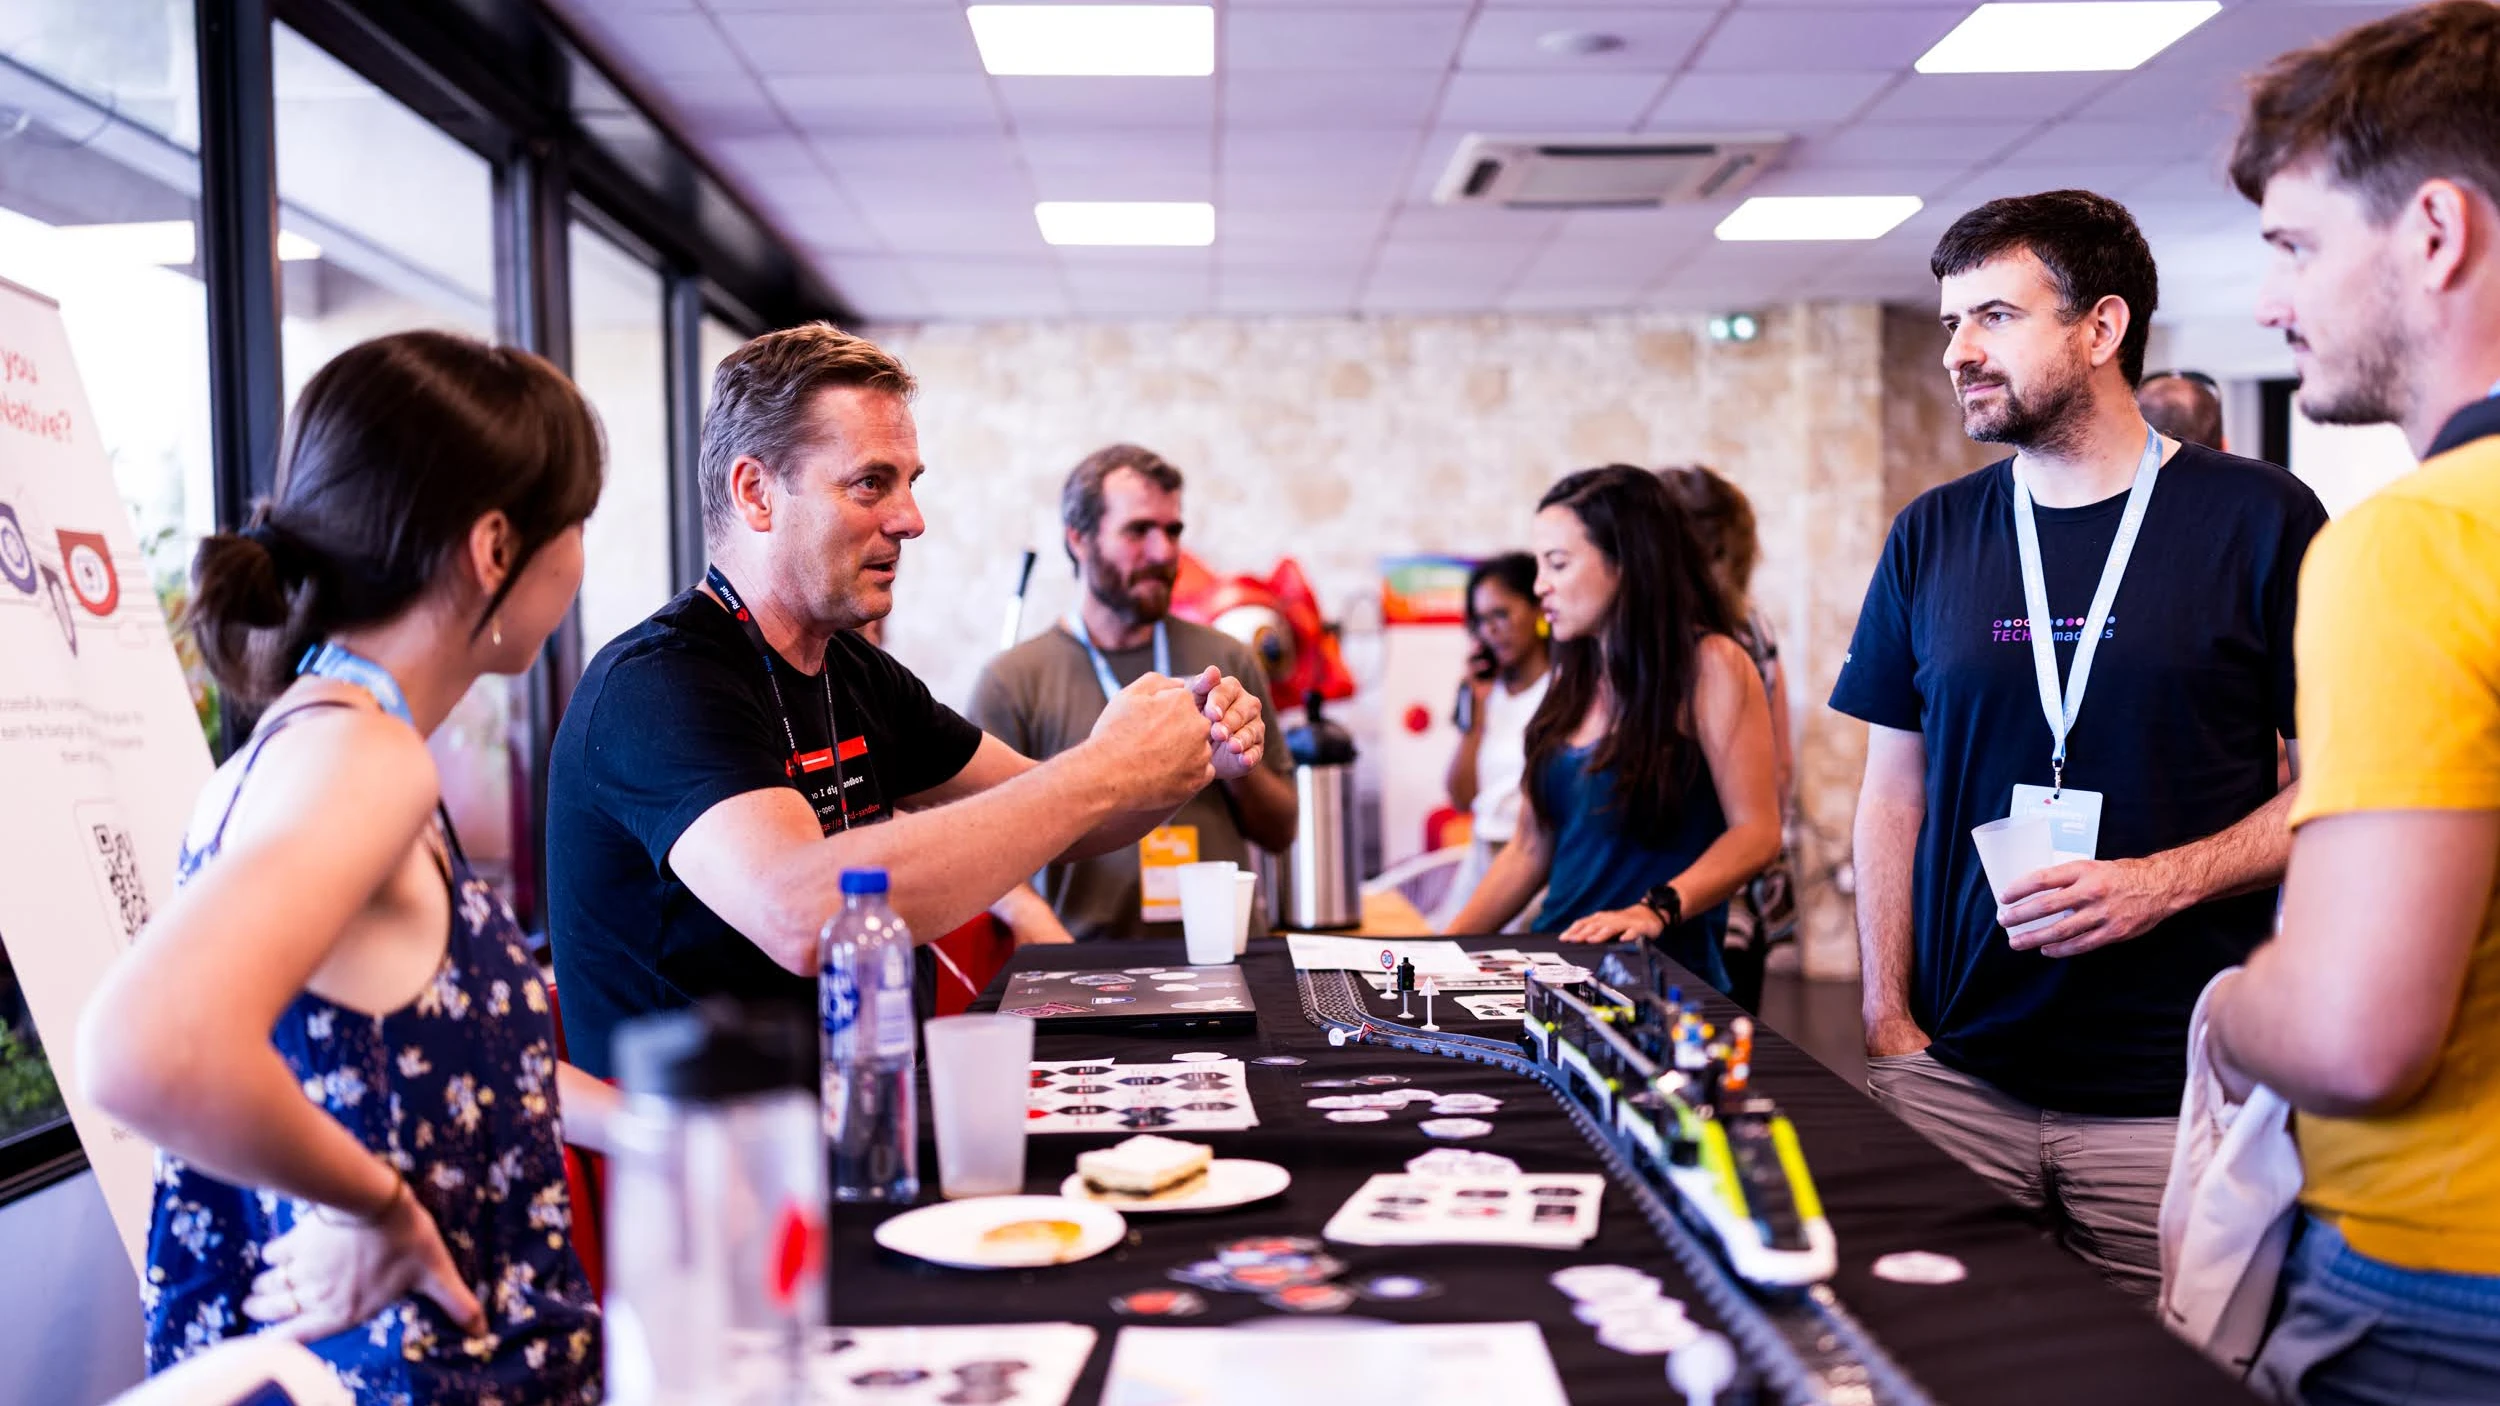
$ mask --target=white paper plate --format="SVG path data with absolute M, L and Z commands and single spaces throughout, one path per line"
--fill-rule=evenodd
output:
M 888 1249 L 937 1264 L 966 1269 L 1031 1268 L 1087 1259 L 1120 1242 L 1127 1230 L 1120 1212 L 1086 1200 L 1041 1196 L 1002 1196 L 969 1199 L 926 1206 L 882 1222 L 873 1233 L 877 1243 Z M 1023 1220 L 1068 1221 L 1081 1230 L 1074 1242 L 1042 1247 L 984 1244 L 981 1237 L 997 1227 Z
M 1072 1174 L 1061 1186 L 1061 1196 L 1131 1212 L 1192 1212 L 1222 1209 L 1246 1204 L 1282 1193 L 1291 1183 L 1290 1172 L 1275 1163 L 1244 1159 L 1215 1159 L 1203 1178 L 1184 1188 L 1177 1188 L 1148 1197 L 1098 1192 L 1089 1188 L 1081 1174 Z

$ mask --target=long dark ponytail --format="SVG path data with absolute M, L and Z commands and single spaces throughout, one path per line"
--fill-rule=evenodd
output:
M 1592 545 L 1619 573 L 1615 598 L 1596 636 L 1551 641 L 1552 682 L 1526 733 L 1526 797 L 1549 834 L 1554 826 L 1538 782 L 1551 758 L 1566 749 L 1598 693 L 1601 668 L 1615 704 L 1611 725 L 1588 761 L 1590 769 L 1614 772 L 1614 792 L 1627 832 L 1645 843 L 1663 843 L 1674 830 L 1683 790 L 1701 774 L 1694 715 L 1701 639 L 1711 634 L 1732 634 L 1735 624 L 1687 513 L 1654 473 L 1618 464 L 1575 472 L 1556 483 L 1539 502 L 1538 511 L 1562 506 L 1576 516 Z
M 481 631 L 540 547 L 589 515 L 601 491 L 601 443 L 596 419 L 576 388 L 552 364 L 533 354 L 442 332 L 419 331 L 376 338 L 342 352 L 314 375 L 298 399 L 274 496 L 256 505 L 247 528 L 204 538 L 193 563 L 193 595 L 185 619 L 213 676 L 247 711 L 256 711 L 285 688 L 305 647 L 337 630 L 389 620 L 422 597 L 481 516 L 500 510 L 514 529 L 518 550 L 501 587 L 473 625 Z

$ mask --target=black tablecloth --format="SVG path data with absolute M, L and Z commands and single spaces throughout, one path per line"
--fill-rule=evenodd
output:
M 1367 1179 L 1435 1146 L 1460 1146 L 1508 1155 L 1530 1173 L 1602 1171 L 1598 1158 L 1542 1084 L 1484 1066 L 1363 1046 L 1334 1047 L 1303 1017 L 1284 942 L 1259 940 L 1242 964 L 1259 1012 L 1255 1036 L 1172 1039 L 1044 1033 L 1035 1058 L 1158 1063 L 1183 1050 L 1304 1057 L 1301 1067 L 1247 1066 L 1260 1126 L 1245 1131 L 1185 1134 L 1225 1157 L 1253 1157 L 1287 1166 L 1295 1180 L 1280 1199 L 1206 1215 L 1131 1215 L 1128 1241 L 1093 1260 L 1036 1271 L 984 1273 L 946 1269 L 888 1253 L 870 1235 L 889 1208 L 836 1207 L 829 1253 L 832 1321 L 849 1326 L 1070 1321 L 1094 1325 L 1102 1336 L 1072 1401 L 1094 1403 L 1104 1386 L 1113 1336 L 1125 1325 L 1221 1326 L 1277 1313 L 1251 1296 L 1208 1293 L 1203 1317 L 1132 1320 L 1113 1312 L 1112 1299 L 1139 1288 L 1175 1287 L 1165 1271 L 1206 1258 L 1217 1243 L 1253 1234 L 1318 1235 L 1320 1227 Z M 2252 1399 L 2086 1267 L 2046 1241 L 2025 1213 L 1767 1027 L 1755 1043 L 1755 1085 L 1784 1104 L 1796 1125 L 1840 1246 L 1836 1292 L 1909 1373 L 1940 1402 L 2209 1403 Z M 1627 1197 L 1610 1185 L 1597 1238 L 1575 1253 L 1512 1248 L 1329 1246 L 1355 1277 L 1392 1270 L 1438 1280 L 1444 1292 L 1428 1300 L 1357 1304 L 1352 1315 L 1403 1322 L 1536 1321 L 1574 1403 L 1657 1402 L 1668 1398 L 1659 1357 L 1623 1355 L 1601 1346 L 1546 1276 L 1569 1263 L 1623 1263 L 1656 1275 L 1701 1323 L 1713 1315 Z M 1491 1136 L 1439 1143 L 1414 1127 L 1431 1113 L 1423 1103 L 1376 1123 L 1329 1123 L 1307 1100 L 1340 1089 L 1306 1089 L 1305 1080 L 1396 1073 L 1438 1093 L 1480 1092 L 1503 1099 Z M 1020 953 L 1014 967 L 1070 970 L 1181 964 L 1181 943 L 1168 941 L 1049 947 Z M 1964 1261 L 1970 1275 L 1953 1286 L 1906 1286 L 1874 1278 L 1872 1261 L 1900 1249 L 1942 1252 Z M 1029 1142 L 1027 1191 L 1054 1193 L 1081 1151 L 1121 1140 L 1110 1135 L 1037 1135 Z M 1516 1024 L 1473 1021 L 1452 997 L 1440 998 L 1434 1014 L 1445 1030 L 1509 1038 Z M 923 1137 L 924 1200 L 935 1198 L 935 1148 Z M 1532 950 L 1553 944 L 1502 936 L 1466 944 Z M 1394 1019 L 1397 1003 L 1375 1001 L 1374 1010 Z

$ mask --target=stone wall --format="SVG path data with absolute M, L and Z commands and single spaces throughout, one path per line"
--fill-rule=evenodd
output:
M 945 699 L 960 701 L 999 637 L 1020 547 L 1041 552 L 1025 633 L 1064 610 L 1073 596 L 1054 518 L 1058 484 L 1084 453 L 1121 438 L 1154 447 L 1187 473 L 1191 548 L 1220 574 L 1265 569 L 1287 554 L 1303 563 L 1331 616 L 1347 621 L 1349 662 L 1360 676 L 1376 654 L 1377 558 L 1416 550 L 1477 554 L 1524 545 L 1534 500 L 1561 473 L 1601 462 L 1712 464 L 1754 498 L 1765 552 L 1755 595 L 1782 634 L 1800 755 L 1808 971 L 1845 977 L 1857 967 L 1844 869 L 1864 728 L 1822 707 L 1890 517 L 1917 489 L 1976 463 L 1951 414 L 1933 316 L 1855 304 L 1773 308 L 1753 343 L 1712 343 L 1697 316 L 1655 315 L 940 325 L 873 330 L 917 372 L 928 534 L 908 550 L 888 644 Z

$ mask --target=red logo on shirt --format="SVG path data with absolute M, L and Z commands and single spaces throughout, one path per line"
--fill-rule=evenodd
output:
M 866 755 L 868 748 L 864 735 L 839 742 L 838 751 L 840 759 L 846 762 L 856 760 Z
M 794 755 L 793 761 L 799 773 L 812 773 L 834 766 L 835 758 L 833 749 L 822 749 Z

